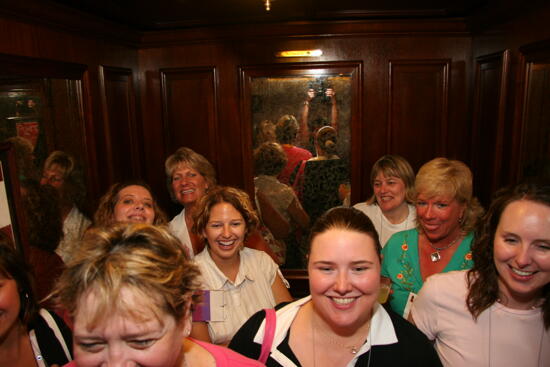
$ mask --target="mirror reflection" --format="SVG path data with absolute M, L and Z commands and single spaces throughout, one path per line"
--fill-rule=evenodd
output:
M 284 268 L 305 268 L 306 241 L 309 227 L 323 212 L 334 206 L 349 205 L 350 185 L 350 155 L 351 75 L 333 75 L 324 75 L 281 77 L 258 77 L 251 80 L 253 135 L 256 202 L 264 222 L 286 249 Z

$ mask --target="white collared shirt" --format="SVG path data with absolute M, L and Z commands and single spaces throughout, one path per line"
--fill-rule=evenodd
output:
M 218 268 L 213 261 L 207 247 L 193 259 L 200 268 L 203 288 L 212 291 L 218 291 L 222 301 L 216 303 L 215 307 L 220 309 L 211 310 L 212 314 L 221 315 L 219 321 L 208 321 L 209 334 L 213 344 L 228 343 L 240 327 L 255 313 L 264 308 L 273 308 L 275 304 L 272 288 L 275 278 L 278 273 L 278 267 L 268 254 L 264 252 L 244 247 L 240 252 L 240 261 L 239 270 L 234 282 L 230 281 Z
M 352 360 L 348 363 L 347 367 L 353 367 L 361 355 L 369 351 L 371 346 L 394 344 L 398 342 L 394 327 L 390 317 L 382 306 L 376 303 L 374 307 L 374 313 L 372 317 L 368 340 L 362 346 Z M 287 305 L 276 311 L 276 328 L 270 357 L 283 366 L 292 367 L 297 367 L 294 362 L 280 351 L 278 350 L 278 346 L 284 341 L 298 312 L 301 307 L 311 300 L 311 295 L 301 299 Z M 260 326 L 254 338 L 254 342 L 261 345 L 263 341 L 265 325 L 265 319 Z
M 189 257 L 191 260 L 194 256 L 194 252 L 193 247 L 187 226 L 185 219 L 185 208 L 169 222 L 168 226 L 170 231 L 173 235 L 179 239 L 183 246 L 187 249 Z

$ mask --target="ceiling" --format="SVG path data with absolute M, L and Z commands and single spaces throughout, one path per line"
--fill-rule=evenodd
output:
M 267 12 L 263 0 L 98 0 L 50 0 L 54 2 L 73 9 L 79 10 L 139 31 L 178 29 L 203 26 L 211 26 L 235 24 L 276 23 L 292 21 L 371 19 L 442 18 L 451 17 L 468 17 L 487 6 L 492 0 L 294 0 L 271 0 L 271 11 Z

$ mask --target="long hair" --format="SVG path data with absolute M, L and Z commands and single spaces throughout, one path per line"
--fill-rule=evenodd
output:
M 468 286 L 469 290 L 466 301 L 468 308 L 475 320 L 485 310 L 495 303 L 499 297 L 498 280 L 499 276 L 494 263 L 494 242 L 495 234 L 503 212 L 510 203 L 520 200 L 527 200 L 539 203 L 550 207 L 550 184 L 525 183 L 512 187 L 505 188 L 497 192 L 488 211 L 479 223 L 475 233 L 475 240 L 472 246 L 472 253 L 474 265 L 472 269 L 468 271 Z M 544 301 L 542 306 L 544 323 L 546 328 L 550 328 L 550 282 L 543 287 L 543 295 Z

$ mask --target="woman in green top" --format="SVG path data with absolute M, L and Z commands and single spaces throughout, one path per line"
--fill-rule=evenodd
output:
M 415 202 L 417 214 L 417 228 L 397 233 L 391 237 L 383 251 L 382 275 L 391 278 L 392 290 L 390 305 L 395 312 L 407 318 L 411 303 L 428 276 L 437 273 L 471 268 L 473 264 L 471 259 L 470 246 L 473 239 L 472 231 L 483 210 L 472 194 L 472 172 L 463 162 L 441 158 L 436 158 L 421 167 L 416 177 L 415 184 L 416 193 Z

